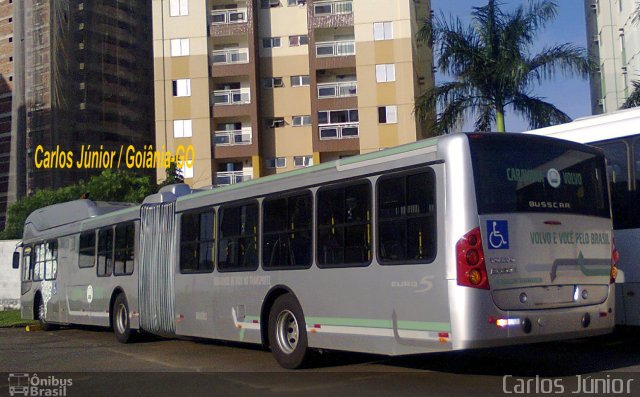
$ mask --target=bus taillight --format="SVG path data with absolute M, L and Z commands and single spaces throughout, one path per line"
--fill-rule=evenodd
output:
M 456 244 L 457 264 L 457 283 L 460 285 L 474 288 L 489 289 L 489 285 L 482 246 L 480 228 L 475 228 L 462 237 Z
M 610 284 L 614 284 L 617 276 L 617 264 L 619 260 L 619 252 L 616 247 L 615 242 L 615 238 L 612 233 L 612 246 L 611 261 L 610 280 Z

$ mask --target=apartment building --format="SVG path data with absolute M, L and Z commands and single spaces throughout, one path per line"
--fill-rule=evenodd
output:
M 430 14 L 429 0 L 343 0 L 329 1 L 307 0 L 152 0 L 156 133 L 156 147 L 174 153 L 181 147 L 194 147 L 193 167 L 183 166 L 185 181 L 195 187 L 229 184 L 423 139 L 427 135 L 413 116 L 414 99 L 433 85 L 431 48 L 414 40 L 420 21 Z M 164 179 L 164 169 L 158 168 L 158 179 Z
M 11 123 L 13 80 L 14 76 L 13 65 L 13 43 L 14 39 L 13 30 L 13 2 L 8 0 L 0 0 L 0 229 L 4 228 L 8 198 L 9 180 L 11 160 L 10 162 L 11 134 Z
M 104 167 L 65 168 L 57 164 L 53 167 L 38 167 L 35 158 L 39 145 L 46 151 L 71 151 L 76 161 L 80 158 L 82 147 L 110 151 L 133 145 L 139 150 L 154 143 L 151 26 L 151 0 L 24 0 L 13 2 L 16 40 L 14 50 L 15 76 L 13 134 L 19 141 L 12 149 L 12 155 L 16 158 L 17 169 L 10 193 L 19 197 L 42 188 L 59 188 L 100 173 Z M 155 170 L 133 170 L 142 174 L 154 174 Z
M 591 76 L 591 88 L 592 114 L 606 113 L 618 110 L 633 90 L 632 80 L 640 80 L 640 22 L 634 22 L 633 18 L 638 6 L 637 0 L 585 0 L 585 9 L 587 28 L 587 36 L 589 54 L 599 67 Z

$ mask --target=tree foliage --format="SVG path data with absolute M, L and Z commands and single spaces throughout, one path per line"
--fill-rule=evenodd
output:
M 35 191 L 31 196 L 25 197 L 10 205 L 7 211 L 7 219 L 4 231 L 0 233 L 0 239 L 18 239 L 22 237 L 24 222 L 30 213 L 40 208 L 58 203 L 79 199 L 83 197 L 99 201 L 113 201 L 138 203 L 143 201 L 144 197 L 157 191 L 159 187 L 147 176 L 139 176 L 129 172 L 106 169 L 99 175 L 91 177 L 88 181 L 81 181 L 72 185 L 57 189 L 43 189 Z
M 433 44 L 437 60 L 436 64 L 439 71 L 453 77 L 455 81 L 440 83 L 416 99 L 415 113 L 422 121 L 428 121 L 431 114 L 440 111 L 433 127 L 438 133 L 447 133 L 463 123 L 466 117 L 475 116 L 475 131 L 487 131 L 495 124 L 498 131 L 505 131 L 504 115 L 507 108 L 526 119 L 532 128 L 537 128 L 570 121 L 569 116 L 543 98 L 533 94 L 532 87 L 558 76 L 577 76 L 587 78 L 592 68 L 592 63 L 586 55 L 585 49 L 569 43 L 546 46 L 538 53 L 532 55 L 530 50 L 536 39 L 537 33 L 556 17 L 558 8 L 555 2 L 550 0 L 530 1 L 528 7 L 520 6 L 508 13 L 501 9 L 501 3 L 495 0 L 488 0 L 487 6 L 473 7 L 471 25 L 465 26 L 459 18 L 447 17 L 443 14 L 426 20 L 418 33 L 418 39 Z

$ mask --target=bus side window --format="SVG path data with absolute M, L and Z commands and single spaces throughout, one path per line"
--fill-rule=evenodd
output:
M 113 262 L 113 227 L 108 227 L 99 231 L 98 236 L 98 243 L 97 276 L 110 276 L 112 272 Z
M 603 144 L 597 143 L 594 145 L 603 149 L 607 162 L 607 171 L 613 205 L 612 206 L 614 229 L 620 229 L 630 228 L 629 223 L 634 216 L 632 208 L 633 204 L 630 195 L 629 184 L 628 147 L 625 141 L 617 141 Z
M 304 268 L 311 266 L 311 230 L 312 208 L 310 191 L 301 194 L 280 198 L 266 198 L 263 203 L 263 222 L 262 261 L 264 269 L 281 269 Z
M 381 177 L 378 183 L 377 193 L 378 207 L 378 237 L 377 252 L 379 260 L 383 264 L 426 263 L 434 260 L 436 252 L 435 184 L 434 172 L 426 170 L 418 173 L 389 175 Z
M 79 253 L 78 264 L 80 268 L 89 268 L 95 266 L 96 244 L 96 233 L 94 229 L 90 231 L 81 233 L 80 237 L 79 248 Z
M 34 246 L 35 250 L 35 256 L 34 260 L 35 260 L 34 266 L 33 279 L 35 281 L 40 281 L 44 279 L 45 254 L 44 243 L 39 243 Z
M 56 279 L 57 275 L 57 266 L 58 248 L 58 244 L 56 240 L 52 240 L 54 241 L 49 241 L 43 244 L 45 252 L 45 280 L 51 280 Z
M 117 225 L 115 229 L 114 271 L 114 275 L 131 275 L 133 272 L 134 246 L 135 242 L 135 226 L 133 222 L 129 222 L 129 223 Z
M 214 256 L 215 236 L 214 231 L 215 225 L 213 208 L 206 211 L 194 213 L 185 213 L 181 215 L 180 252 L 180 269 L 181 273 L 209 273 L 213 271 L 214 267 Z
M 318 216 L 317 235 L 317 255 L 318 265 L 322 267 L 367 266 L 371 260 L 371 184 L 368 181 L 320 189 L 317 195 L 317 212 Z
M 230 207 L 223 207 L 219 212 L 219 223 L 218 266 L 219 271 L 239 271 L 256 270 L 258 265 L 258 249 L 257 245 L 258 235 L 258 202 L 252 202 L 246 204 Z
M 33 250 L 31 246 L 25 246 L 23 250 L 23 278 L 22 276 L 23 281 L 31 281 L 34 275 L 34 271 Z

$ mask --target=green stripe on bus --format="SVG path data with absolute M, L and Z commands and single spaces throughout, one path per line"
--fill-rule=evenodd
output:
M 321 317 L 304 317 L 308 327 L 317 324 L 331 326 L 345 326 L 371 328 L 393 329 L 393 324 L 391 320 L 367 319 L 337 318 Z M 398 321 L 398 328 L 404 330 L 432 331 L 443 332 L 451 332 L 451 327 L 450 323 L 432 322 L 408 321 Z

